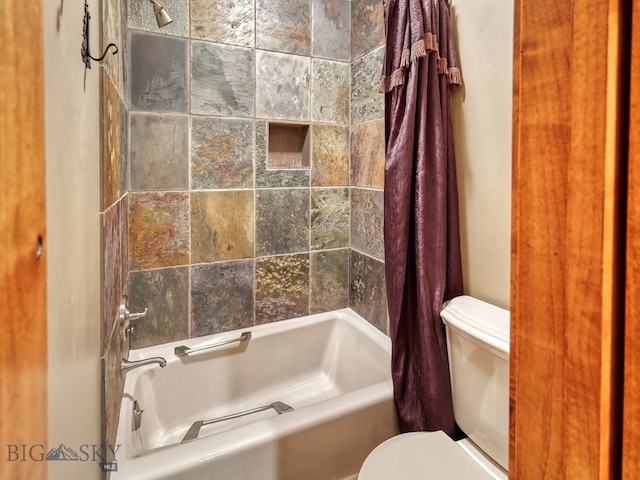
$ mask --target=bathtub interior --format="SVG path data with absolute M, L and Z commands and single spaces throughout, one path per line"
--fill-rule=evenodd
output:
M 156 450 L 179 444 L 193 422 L 213 418 L 279 401 L 291 406 L 295 412 L 390 381 L 390 344 L 387 337 L 351 312 L 335 312 L 249 328 L 253 336 L 249 342 L 225 347 L 190 358 L 177 358 L 173 349 L 179 345 L 196 346 L 216 339 L 235 338 L 243 330 L 133 351 L 131 359 L 164 356 L 168 365 L 162 369 L 152 366 L 139 368 L 128 373 L 125 381 L 123 405 L 121 416 L 121 441 L 129 458 L 145 455 Z M 203 427 L 198 438 L 202 439 L 257 422 L 273 419 L 279 415 L 273 409 Z M 143 410 L 141 428 L 131 432 L 131 406 L 135 398 Z

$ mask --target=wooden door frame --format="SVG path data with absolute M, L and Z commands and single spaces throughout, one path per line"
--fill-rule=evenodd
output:
M 0 262 L 0 448 L 0 478 L 25 479 L 46 478 L 47 469 L 41 455 L 46 454 L 47 436 L 47 336 L 46 303 L 44 104 L 42 0 L 0 2 Z
M 512 251 L 511 312 L 511 391 L 510 478 L 535 480 L 557 478 L 603 479 L 616 478 L 619 473 L 620 406 L 621 332 L 623 326 L 624 214 L 625 141 L 621 133 L 626 132 L 625 65 L 627 52 L 625 18 L 629 2 L 622 0 L 531 1 L 517 0 L 515 10 Z
M 640 405 L 640 226 L 640 9 L 634 8 L 632 14 L 632 26 L 631 53 L 629 131 L 628 178 L 626 254 L 624 369 L 622 453 L 622 478 L 631 480 L 636 478 L 640 468 Z

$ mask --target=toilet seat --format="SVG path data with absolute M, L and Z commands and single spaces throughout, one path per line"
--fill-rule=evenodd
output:
M 358 480 L 387 480 L 391 479 L 414 480 L 436 479 L 441 480 L 493 480 L 493 476 L 486 471 L 441 430 L 436 432 L 415 432 L 398 435 L 384 442 L 374 449 L 365 460 L 358 476 Z

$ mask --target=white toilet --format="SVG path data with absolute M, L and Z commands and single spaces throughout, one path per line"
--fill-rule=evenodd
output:
M 358 476 L 358 480 L 387 480 L 391 479 L 414 480 L 436 479 L 441 480 L 507 480 L 509 431 L 509 351 L 510 319 L 508 311 L 468 296 L 462 296 L 445 303 L 441 316 L 446 328 L 455 420 L 468 437 L 455 443 L 443 432 L 418 432 L 402 434 L 387 440 L 372 451 L 365 461 Z

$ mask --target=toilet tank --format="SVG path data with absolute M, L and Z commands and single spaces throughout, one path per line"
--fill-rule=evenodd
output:
M 509 362 L 510 316 L 508 311 L 468 296 L 460 296 L 444 304 L 441 314 L 446 330 L 455 419 L 459 426 L 471 440 L 489 456 L 508 471 L 509 417 Z

